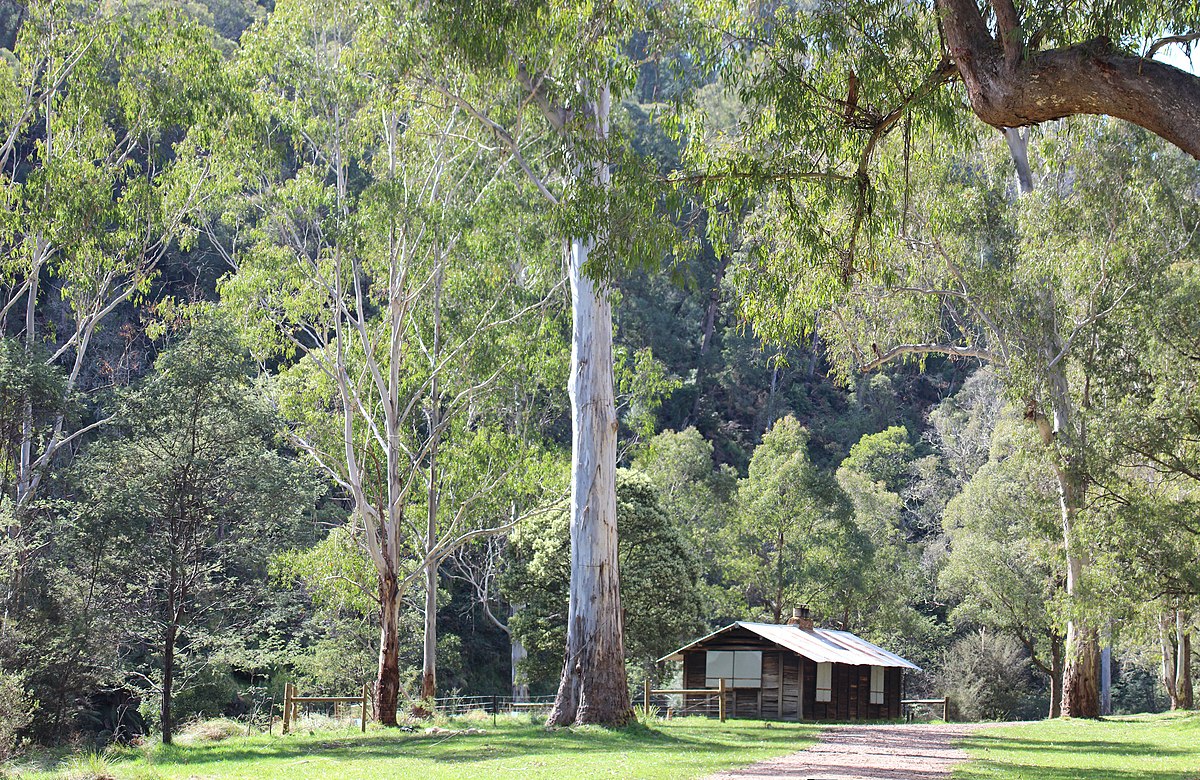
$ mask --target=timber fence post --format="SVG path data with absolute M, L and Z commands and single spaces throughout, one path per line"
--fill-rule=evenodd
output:
M 364 683 L 363 688 L 360 714 L 361 728 L 362 733 L 365 733 L 366 729 L 366 724 L 368 716 L 368 707 L 369 683 Z
M 722 723 L 726 721 L 726 685 L 724 677 L 719 678 L 718 691 L 718 705 L 719 719 Z
M 644 698 L 643 702 L 646 717 L 649 718 L 650 712 L 651 690 L 651 684 L 648 675 L 644 681 Z
M 282 717 L 282 727 L 281 732 L 284 736 L 290 732 L 291 719 L 292 693 L 293 686 L 291 682 L 286 682 L 284 690 L 284 697 Z

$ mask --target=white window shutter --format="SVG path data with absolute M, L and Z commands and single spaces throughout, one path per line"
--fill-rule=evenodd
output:
M 871 666 L 870 691 L 870 704 L 884 704 L 884 692 L 885 668 L 878 666 Z
M 832 663 L 817 663 L 817 671 L 815 693 L 815 702 L 831 702 L 832 684 Z

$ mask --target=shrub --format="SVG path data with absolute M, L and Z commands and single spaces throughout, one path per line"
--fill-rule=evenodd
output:
M 18 733 L 32 723 L 34 704 L 28 697 L 18 676 L 0 671 L 0 762 L 7 760 L 14 754 L 18 744 Z
M 948 651 L 942 674 L 942 683 L 958 717 L 967 720 L 1005 720 L 1020 715 L 1029 716 L 1033 682 L 1027 655 L 1018 642 L 1009 636 L 981 632 L 958 639 Z

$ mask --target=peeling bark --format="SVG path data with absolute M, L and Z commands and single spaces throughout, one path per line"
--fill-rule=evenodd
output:
M 376 719 L 382 724 L 388 726 L 397 726 L 397 706 L 399 691 L 399 627 L 400 593 L 396 576 L 392 574 L 379 577 L 380 620 L 381 625 L 375 694 Z
M 632 714 L 626 675 L 618 565 L 615 478 L 617 424 L 613 378 L 611 302 L 606 292 L 589 276 L 586 267 L 595 237 L 577 237 L 570 241 L 568 264 L 573 304 L 571 372 L 568 386 L 572 412 L 571 567 L 566 646 L 563 673 L 553 709 L 548 719 L 549 725 L 595 724 L 618 725 L 628 722 Z M 595 119 L 598 138 L 607 136 L 611 97 L 607 84 L 599 87 L 588 111 Z M 607 188 L 611 176 L 606 162 L 598 161 L 589 165 L 594 184 Z

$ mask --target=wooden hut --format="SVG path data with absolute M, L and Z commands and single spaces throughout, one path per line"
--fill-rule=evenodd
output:
M 725 679 L 727 713 L 732 716 L 794 720 L 871 720 L 900 718 L 904 669 L 919 670 L 914 664 L 846 631 L 816 628 L 805 610 L 797 610 L 787 625 L 738 621 L 673 652 L 659 661 L 682 661 L 684 689 L 714 689 Z M 683 705 L 686 712 L 716 712 L 714 701 L 703 695 L 687 695 Z

